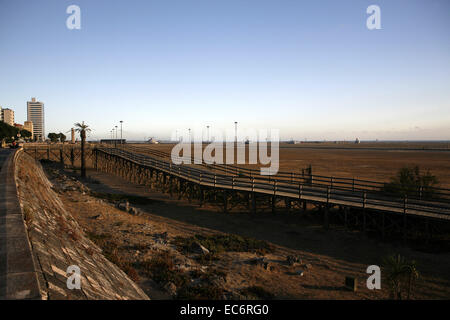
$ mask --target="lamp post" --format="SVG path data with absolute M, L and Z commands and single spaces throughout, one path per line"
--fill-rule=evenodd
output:
M 115 147 L 117 147 L 117 135 L 118 127 L 116 124 L 115 129 Z
M 120 143 L 122 146 L 122 138 L 123 140 L 122 136 L 123 138 L 122 133 L 122 126 L 123 122 L 121 119 L 120 124 L 120 128 L 121 132 L 120 137 L 121 141 Z
M 210 140 L 209 130 L 210 126 L 208 124 L 207 127 L 207 140 L 208 144 Z
M 238 122 L 236 121 L 234 122 L 235 126 L 235 142 L 237 146 L 237 126 Z
M 191 136 L 191 129 L 190 128 L 188 129 L 189 133 L 189 142 L 191 142 L 192 141 Z
M 111 141 L 111 145 L 113 145 L 113 143 L 115 147 L 115 140 L 114 138 L 115 136 L 114 129 L 115 131 L 114 126 L 111 131 L 112 132 Z

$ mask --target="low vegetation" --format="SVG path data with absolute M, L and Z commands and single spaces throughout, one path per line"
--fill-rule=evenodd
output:
M 119 245 L 114 241 L 110 235 L 106 234 L 96 234 L 88 231 L 87 235 L 91 241 L 92 241 L 101 248 L 105 257 L 110 261 L 115 264 L 131 278 L 135 282 L 139 281 L 139 277 L 137 272 L 129 261 L 119 253 Z
M 58 142 L 65 142 L 66 140 L 66 136 L 62 133 L 49 133 L 48 136 L 51 142 L 55 143 Z
M 31 230 L 34 216 L 33 213 L 32 209 L 27 205 L 24 205 L 23 210 L 24 219 L 26 223 L 27 229 L 28 231 Z
M 439 183 L 438 179 L 429 170 L 423 173 L 417 165 L 413 167 L 404 167 L 399 170 L 396 176 L 392 177 L 390 182 L 385 184 L 383 188 L 383 191 L 392 195 L 395 195 L 403 197 L 407 196 L 411 197 L 424 198 L 436 197 L 436 193 L 434 189 Z
M 274 251 L 273 246 L 266 241 L 257 239 L 230 234 L 220 235 L 210 235 L 206 236 L 197 234 L 193 237 L 186 238 L 180 237 L 175 238 L 174 243 L 179 249 L 188 253 L 195 242 L 199 243 L 206 248 L 213 254 L 230 251 L 233 252 L 251 252 L 263 255 Z
M 25 138 L 30 138 L 32 134 L 28 131 L 23 129 L 21 130 L 18 128 L 10 125 L 2 121 L 0 121 L 0 140 L 4 140 L 9 143 L 10 142 L 16 137 L 20 134 L 20 137 Z
M 414 291 L 415 283 L 419 276 L 416 263 L 415 261 L 409 261 L 403 257 L 399 255 L 392 255 L 385 258 L 383 264 L 384 270 L 383 270 L 387 277 L 388 282 L 391 293 L 391 298 L 401 300 L 405 297 L 406 292 L 406 299 L 411 299 Z
M 223 289 L 211 283 L 204 283 L 206 284 L 191 286 L 185 286 L 181 288 L 177 291 L 176 299 L 185 300 L 219 300 L 223 299 Z
M 248 298 L 253 298 L 263 300 L 271 300 L 275 298 L 274 294 L 270 292 L 259 286 L 251 286 L 240 290 L 241 294 Z
M 189 279 L 187 274 L 176 269 L 174 265 L 173 257 L 167 252 L 162 252 L 154 254 L 151 259 L 139 263 L 139 266 L 147 276 L 152 278 L 156 282 L 162 286 L 170 282 L 177 286 L 184 286 L 188 283 Z
M 140 205 L 144 205 L 153 203 L 154 201 L 148 198 L 134 195 L 122 194 L 113 193 L 91 192 L 90 195 L 95 197 L 98 198 L 106 200 L 110 202 L 118 202 L 127 201 L 131 204 Z

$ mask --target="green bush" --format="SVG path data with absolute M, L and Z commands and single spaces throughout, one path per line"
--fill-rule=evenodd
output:
M 424 173 L 421 172 L 418 166 L 412 167 L 404 167 L 400 169 L 395 177 L 391 178 L 391 182 L 384 184 L 383 191 L 392 195 L 404 197 L 406 196 L 428 198 L 435 197 L 436 193 L 434 189 L 439 183 L 437 178 L 428 170 Z
M 175 243 L 182 251 L 188 252 L 194 242 L 197 242 L 208 249 L 211 253 L 215 254 L 228 251 L 235 252 L 251 252 L 261 254 L 273 252 L 273 247 L 267 242 L 262 240 L 230 234 L 220 235 L 213 235 L 205 236 L 196 234 L 194 237 L 186 238 L 179 237 L 175 238 Z
M 416 280 L 419 278 L 419 273 L 417 269 L 417 265 L 414 260 L 410 261 L 407 260 L 403 257 L 397 254 L 398 255 L 391 255 L 385 258 L 383 262 L 383 271 L 386 276 L 389 286 L 392 299 L 396 299 L 400 300 L 404 298 L 404 295 L 406 291 L 406 299 L 411 299 L 413 294 Z

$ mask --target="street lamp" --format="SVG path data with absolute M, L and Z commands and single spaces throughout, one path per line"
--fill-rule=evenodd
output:
M 210 126 L 208 124 L 207 126 L 207 142 L 209 143 L 210 138 L 209 137 L 209 130 Z
M 235 126 L 235 142 L 237 145 L 237 126 L 238 122 L 236 121 L 234 122 Z
M 116 124 L 115 129 L 115 147 L 117 147 L 117 135 L 118 127 Z
M 123 121 L 121 119 L 120 124 L 121 133 L 120 135 L 121 141 L 121 145 L 122 143 L 122 125 Z

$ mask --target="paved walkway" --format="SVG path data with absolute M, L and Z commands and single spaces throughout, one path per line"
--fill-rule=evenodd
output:
M 30 245 L 24 223 L 22 213 L 18 199 L 16 186 L 14 178 L 14 150 L 8 149 L 0 149 L 0 257 L 0 299 L 41 299 L 39 287 Z

